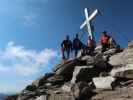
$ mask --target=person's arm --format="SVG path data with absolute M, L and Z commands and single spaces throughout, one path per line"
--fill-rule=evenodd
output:
M 100 43 L 101 45 L 102 43 L 102 36 L 99 41 Z
M 64 44 L 64 40 L 61 44 L 61 48 L 65 47 L 63 46 Z

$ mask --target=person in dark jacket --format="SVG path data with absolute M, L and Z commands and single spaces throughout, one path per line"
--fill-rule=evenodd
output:
M 67 35 L 65 40 L 63 40 L 63 42 L 61 44 L 62 54 L 62 58 L 65 59 L 69 59 L 71 50 L 72 50 L 72 43 L 70 39 L 69 41 L 69 35 Z
M 76 58 L 79 51 L 80 51 L 82 47 L 82 43 L 79 38 L 78 34 L 76 34 L 76 36 L 73 41 L 73 48 L 75 56 Z
M 102 34 L 101 41 L 100 39 L 102 47 L 102 52 L 108 51 L 107 50 L 109 47 L 109 42 L 110 36 L 108 36 L 106 31 L 105 30 Z

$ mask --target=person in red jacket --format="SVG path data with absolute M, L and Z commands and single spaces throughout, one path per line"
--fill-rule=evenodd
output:
M 87 47 L 89 52 L 87 52 L 87 54 L 92 55 L 93 55 L 96 45 L 96 43 L 94 39 L 92 39 L 89 35 L 87 43 Z
M 102 52 L 108 51 L 107 50 L 109 46 L 109 38 L 111 37 L 108 36 L 106 31 L 105 30 L 102 34 L 101 41 L 102 48 Z

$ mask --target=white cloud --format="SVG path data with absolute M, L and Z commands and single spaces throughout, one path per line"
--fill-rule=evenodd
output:
M 11 72 L 17 74 L 15 75 L 28 76 L 33 75 L 38 73 L 50 63 L 54 58 L 58 58 L 59 56 L 58 57 L 58 52 L 54 50 L 50 49 L 47 49 L 47 48 L 39 52 L 35 51 L 37 50 L 32 50 L 24 48 L 23 46 L 15 45 L 14 42 L 9 42 L 5 49 L 6 50 L 0 51 L 0 72 Z

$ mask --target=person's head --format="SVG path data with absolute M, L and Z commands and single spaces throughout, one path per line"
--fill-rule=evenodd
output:
M 77 39 L 79 37 L 77 33 L 76 36 Z
M 69 40 L 69 35 L 66 35 L 66 40 Z
M 103 36 L 107 36 L 107 31 L 105 31 L 103 32 L 102 33 Z
M 88 39 L 91 40 L 91 36 L 89 36 Z

